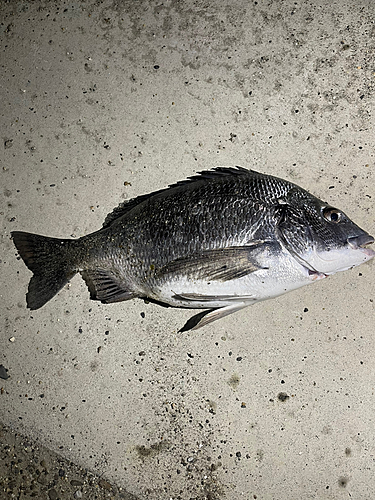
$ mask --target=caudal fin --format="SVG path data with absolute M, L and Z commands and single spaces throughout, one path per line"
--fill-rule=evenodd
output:
M 73 268 L 69 250 L 74 240 L 59 239 L 18 231 L 13 231 L 12 235 L 14 243 L 21 257 L 27 266 L 34 274 L 30 281 L 26 297 L 27 307 L 33 310 L 40 308 L 54 296 L 76 274 L 77 270 Z

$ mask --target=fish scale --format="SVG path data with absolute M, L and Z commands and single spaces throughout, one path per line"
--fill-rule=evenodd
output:
M 350 220 L 342 211 L 330 206 L 291 182 L 240 167 L 217 167 L 160 190 L 122 203 L 107 216 L 102 229 L 75 240 L 51 238 L 20 231 L 12 232 L 13 240 L 20 255 L 29 269 L 33 272 L 26 297 L 28 307 L 33 310 L 40 308 L 54 296 L 75 274 L 80 273 L 87 285 L 92 299 L 107 303 L 117 302 L 137 298 L 149 299 L 168 306 L 200 309 L 204 310 L 190 319 L 181 330 L 196 329 L 254 303 L 274 297 L 371 260 L 375 252 L 368 247 L 375 239 Z

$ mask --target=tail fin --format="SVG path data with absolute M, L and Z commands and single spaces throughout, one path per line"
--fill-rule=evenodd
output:
M 56 294 L 60 291 L 63 286 L 76 274 L 77 270 L 73 268 L 69 254 L 69 249 L 73 240 L 51 238 L 26 232 L 14 231 L 12 235 L 14 243 L 21 257 L 27 266 L 34 274 L 30 281 L 26 297 L 27 307 L 33 310 L 40 308 Z

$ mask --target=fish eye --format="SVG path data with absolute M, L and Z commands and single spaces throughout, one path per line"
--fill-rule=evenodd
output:
M 342 219 L 342 212 L 334 208 L 328 207 L 326 207 L 323 211 L 323 215 L 326 220 L 333 223 L 339 223 Z

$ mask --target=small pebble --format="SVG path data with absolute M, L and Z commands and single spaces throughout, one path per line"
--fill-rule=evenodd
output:
M 48 491 L 48 496 L 50 500 L 58 500 L 58 495 L 55 489 L 53 487 L 52 489 Z
M 9 376 L 7 372 L 7 370 L 1 363 L 0 365 L 0 378 L 5 380 L 9 378 Z
M 79 487 L 83 486 L 83 482 L 74 479 L 70 481 L 70 484 L 75 487 Z
M 98 483 L 100 487 L 104 489 L 109 490 L 112 488 L 110 483 L 104 480 L 105 479 L 100 479 L 99 483 Z
M 38 483 L 42 485 L 46 485 L 47 483 L 47 479 L 45 475 L 43 474 L 42 474 L 38 476 L 37 481 Z

